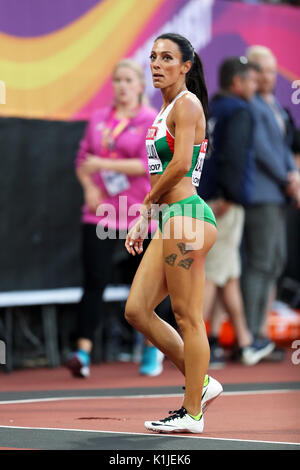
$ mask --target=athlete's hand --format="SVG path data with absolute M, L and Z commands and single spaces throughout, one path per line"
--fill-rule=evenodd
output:
M 140 217 L 137 223 L 131 228 L 126 237 L 125 246 L 128 252 L 134 256 L 137 252 L 137 254 L 141 254 L 143 250 L 143 242 L 146 237 L 148 233 L 148 227 L 149 225 L 148 220 L 143 217 Z
M 140 214 L 143 218 L 148 219 L 148 222 L 150 222 L 150 219 L 157 219 L 158 214 L 159 210 L 159 206 L 156 202 L 155 205 L 152 200 L 150 198 L 149 194 L 147 194 L 140 208 Z

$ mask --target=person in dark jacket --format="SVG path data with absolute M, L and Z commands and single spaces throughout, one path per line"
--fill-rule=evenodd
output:
M 255 120 L 249 102 L 256 91 L 258 67 L 248 61 L 245 57 L 240 58 L 234 57 L 225 60 L 221 65 L 219 71 L 219 82 L 220 90 L 210 103 L 210 124 L 212 152 L 204 163 L 203 172 L 199 188 L 200 197 L 207 199 L 217 217 L 218 233 L 217 241 L 206 258 L 206 280 L 205 313 L 207 319 L 215 320 L 212 309 L 217 293 L 220 292 L 221 304 L 229 315 L 234 327 L 241 360 L 244 364 L 254 365 L 273 350 L 274 344 L 268 340 L 260 341 L 253 336 L 247 326 L 239 281 L 241 273 L 240 246 L 244 224 L 244 206 L 250 203 L 253 197 L 254 153 L 254 144 Z M 210 336 L 211 348 L 211 366 L 221 361 L 218 355 L 217 327 L 212 322 L 212 332 Z
M 251 331 L 256 335 L 260 335 L 269 309 L 271 295 L 276 289 L 277 280 L 282 273 L 286 262 L 286 222 L 285 218 L 287 203 L 300 207 L 300 177 L 296 165 L 294 156 L 291 150 L 292 137 L 288 123 L 289 119 L 286 112 L 275 98 L 274 91 L 276 80 L 277 68 L 276 59 L 270 49 L 262 46 L 253 46 L 246 51 L 248 59 L 258 64 L 261 70 L 258 83 L 258 92 L 251 103 L 251 107 L 257 121 L 254 142 L 255 158 L 256 164 L 254 177 L 254 195 L 252 203 L 246 210 L 245 223 L 245 267 L 242 278 L 242 288 L 247 320 Z

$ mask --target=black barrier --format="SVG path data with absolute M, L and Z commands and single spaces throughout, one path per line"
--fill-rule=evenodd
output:
M 0 212 L 1 216 L 0 231 L 0 291 L 48 289 L 81 285 L 82 278 L 80 256 L 80 222 L 82 199 L 82 190 L 75 176 L 74 161 L 80 140 L 83 134 L 86 122 L 82 121 L 67 122 L 14 118 L 0 118 Z M 290 208 L 287 219 L 288 241 L 288 263 L 284 274 L 300 282 L 299 243 L 300 213 Z
M 79 261 L 80 239 L 80 222 L 82 199 L 82 192 L 74 171 L 74 161 L 80 140 L 83 134 L 86 123 L 82 121 L 67 122 L 12 118 L 0 118 L 0 212 L 1 216 L 0 233 L 0 291 L 46 289 L 81 285 L 81 265 Z

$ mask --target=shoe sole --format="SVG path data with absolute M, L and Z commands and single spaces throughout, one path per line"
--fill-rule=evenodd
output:
M 170 429 L 159 429 L 148 427 L 145 424 L 146 429 L 150 431 L 152 431 L 156 433 L 170 434 L 173 433 L 188 433 L 201 434 L 203 433 L 203 429 L 201 430 L 197 430 L 185 429 Z
M 81 372 L 84 368 L 81 363 L 76 357 L 73 357 L 67 361 L 65 365 L 66 368 L 69 369 L 74 377 L 85 378 L 86 378 L 90 375 L 86 373 Z
M 167 434 L 174 433 L 193 433 L 198 434 L 203 433 L 204 427 L 204 419 L 203 416 L 201 420 L 202 424 L 199 429 L 195 424 L 195 427 L 177 429 L 170 426 L 161 425 L 160 428 L 154 427 L 153 426 L 151 421 L 146 421 L 144 424 L 147 430 L 152 431 L 158 433 L 169 433 Z

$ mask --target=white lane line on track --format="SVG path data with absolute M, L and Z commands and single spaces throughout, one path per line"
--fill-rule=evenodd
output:
M 104 399 L 142 399 L 151 398 L 149 399 L 158 398 L 173 398 L 182 397 L 183 393 L 181 394 L 159 394 L 139 395 L 127 395 L 117 396 L 113 395 L 105 396 L 89 396 L 53 397 L 44 398 L 12 400 L 8 400 L 0 401 L 0 405 L 34 403 L 45 402 L 62 401 L 81 400 Z M 236 396 L 247 395 L 270 394 L 287 393 L 296 392 L 300 392 L 300 390 L 286 389 L 276 389 L 272 390 L 243 391 L 222 392 L 222 396 Z
M 52 428 L 36 427 L 14 426 L 8 426 L 0 425 L 0 429 L 9 429 L 30 430 L 53 431 L 76 432 L 90 433 L 128 435 L 158 437 L 182 438 L 187 439 L 215 440 L 220 441 L 248 442 L 253 443 L 275 444 L 282 445 L 293 445 L 300 446 L 300 443 L 294 442 L 272 441 L 244 439 L 230 438 L 219 438 L 217 437 L 189 435 L 188 436 L 171 434 L 157 433 L 143 433 L 119 431 L 110 431 L 96 430 L 64 428 Z

